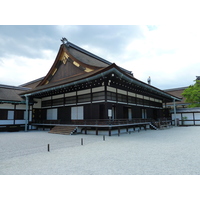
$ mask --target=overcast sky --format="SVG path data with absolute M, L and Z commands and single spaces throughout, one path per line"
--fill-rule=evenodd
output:
M 46 75 L 48 71 L 51 67 L 54 61 L 61 44 L 60 38 L 65 37 L 71 42 L 105 59 L 133 72 L 134 77 L 146 83 L 147 79 L 150 75 L 152 85 L 161 89 L 165 89 L 190 86 L 198 75 L 200 76 L 200 25 L 185 26 L 177 25 L 141 26 L 131 25 L 109 25 L 105 26 L 101 25 L 73 25 L 51 26 L 6 26 L 0 25 L 0 84 L 14 85 L 16 86 L 28 82 Z

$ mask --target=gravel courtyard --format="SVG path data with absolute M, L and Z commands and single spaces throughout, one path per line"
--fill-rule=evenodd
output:
M 200 175 L 200 127 L 175 127 L 163 130 L 143 130 L 139 132 L 135 131 L 130 134 L 122 134 L 119 136 L 106 136 L 104 142 L 103 136 L 89 135 L 61 135 L 51 134 L 45 131 L 16 132 L 10 133 L 0 133 L 0 175 L 47 175 L 106 175 Z M 47 144 L 50 144 L 50 152 L 47 151 Z M 83 138 L 83 145 L 81 145 L 81 138 Z

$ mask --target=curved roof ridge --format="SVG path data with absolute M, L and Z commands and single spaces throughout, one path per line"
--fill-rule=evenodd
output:
M 109 65 L 113 64 L 111 62 L 104 59 L 86 50 L 68 41 L 65 45 L 68 47 L 71 47 L 76 49 L 77 50 L 82 52 L 83 53 L 95 58 L 96 59 L 97 59 Z

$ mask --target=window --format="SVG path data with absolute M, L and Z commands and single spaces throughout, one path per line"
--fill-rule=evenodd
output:
M 136 104 L 136 98 L 134 97 L 128 96 L 128 103 Z
M 64 103 L 64 98 L 60 98 L 58 99 L 53 99 L 52 102 L 52 106 L 63 105 Z
M 95 92 L 97 93 L 93 93 L 92 97 L 93 99 L 93 101 L 105 100 L 105 92 Z
M 13 120 L 14 118 L 14 111 L 8 111 L 8 118 L 6 119 L 10 120 Z
M 76 96 L 71 96 L 73 97 L 66 97 L 65 99 L 65 103 L 68 104 L 72 104 L 76 103 Z
M 143 105 L 143 99 L 137 98 L 137 104 L 142 105 Z
M 107 100 L 111 100 L 116 101 L 116 93 L 111 92 L 107 92 Z
M 76 107 L 71 107 L 71 119 L 74 120 L 83 120 L 84 119 L 83 106 L 78 106 Z
M 57 109 L 47 109 L 47 120 L 57 120 Z
M 51 105 L 51 100 L 45 100 L 47 101 L 42 101 L 42 107 L 50 107 Z
M 144 100 L 144 105 L 149 105 L 149 101 L 144 99 L 143 102 Z
M 126 95 L 118 94 L 117 93 L 118 97 L 118 102 L 127 102 L 127 96 Z
M 78 103 L 86 102 L 90 102 L 91 100 L 91 94 L 84 94 L 86 95 L 82 95 L 78 96 Z

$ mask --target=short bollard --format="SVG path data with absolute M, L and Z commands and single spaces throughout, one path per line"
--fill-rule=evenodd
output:
M 81 138 L 81 145 L 83 145 L 83 138 Z
M 105 141 L 105 135 L 103 135 L 103 141 Z
M 50 151 L 50 145 L 49 143 L 47 147 L 48 151 L 49 153 Z

